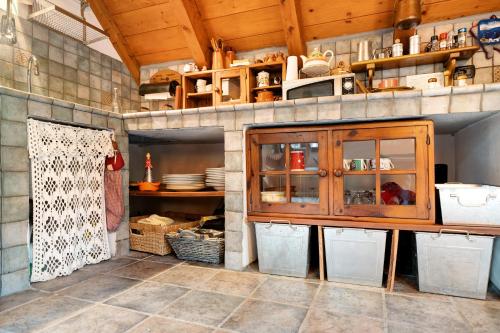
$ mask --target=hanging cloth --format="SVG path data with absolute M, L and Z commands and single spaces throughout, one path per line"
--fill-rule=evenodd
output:
M 107 238 L 104 189 L 104 166 L 105 156 L 111 156 L 113 152 L 109 131 L 87 129 L 28 119 L 28 145 L 31 162 L 33 205 L 33 265 L 31 282 L 50 280 L 58 276 L 68 275 L 87 264 L 94 264 L 111 257 Z
M 112 143 L 114 151 L 114 155 L 111 157 L 107 157 L 105 163 L 106 167 L 105 176 L 105 191 L 106 213 L 107 231 L 113 232 L 117 230 L 119 226 L 124 213 L 122 182 L 121 170 L 124 166 L 124 161 L 117 143 L 113 138 Z

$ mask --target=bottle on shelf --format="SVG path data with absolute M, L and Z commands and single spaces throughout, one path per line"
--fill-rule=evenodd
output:
M 152 183 L 153 182 L 152 169 L 153 168 L 151 159 L 151 155 L 149 152 L 146 154 L 145 169 L 144 182 Z

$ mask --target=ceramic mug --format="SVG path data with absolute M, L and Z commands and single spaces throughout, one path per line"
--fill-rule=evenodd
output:
M 299 150 L 300 151 L 292 151 L 290 152 L 291 156 L 291 164 L 290 162 L 291 167 L 291 171 L 303 171 L 305 167 L 304 152 Z
M 207 80 L 202 79 L 198 79 L 196 82 L 196 88 L 197 92 L 201 93 L 206 91 Z
M 380 158 L 380 170 L 390 170 L 395 168 L 395 167 L 390 158 Z
M 357 171 L 364 171 L 368 169 L 367 160 L 363 159 L 352 159 L 350 166 L 350 170 Z
M 269 86 L 269 82 L 270 76 L 268 72 L 262 71 L 258 73 L 257 78 L 258 87 L 265 87 Z
M 343 159 L 343 165 L 344 171 L 349 171 L 351 168 L 351 164 L 352 160 L 350 159 Z

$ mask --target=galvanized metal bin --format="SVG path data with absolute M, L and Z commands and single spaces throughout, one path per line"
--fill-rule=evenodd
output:
M 497 237 L 494 242 L 493 252 L 492 259 L 491 271 L 490 275 L 490 279 L 496 289 L 496 290 L 500 295 L 500 237 Z
M 381 287 L 382 283 L 385 253 L 386 237 L 387 231 L 379 230 L 358 229 L 344 228 L 330 228 L 328 227 L 324 229 L 324 239 L 326 259 L 327 277 L 328 281 L 356 284 Z
M 306 278 L 309 268 L 309 252 L 310 226 L 272 223 L 255 223 L 258 256 L 259 272 L 264 273 Z
M 416 232 L 419 291 L 481 299 L 485 299 L 487 290 L 494 237 L 482 236 L 472 236 L 464 234 L 426 233 Z

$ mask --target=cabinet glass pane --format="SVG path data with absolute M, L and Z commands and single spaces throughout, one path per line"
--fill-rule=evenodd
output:
M 409 174 L 407 175 L 381 175 L 381 203 L 388 205 L 416 205 L 415 180 L 415 174 Z
M 373 205 L 376 203 L 375 196 L 375 188 L 376 180 L 375 175 L 345 175 L 344 178 L 344 203 L 347 205 Z
M 268 175 L 266 176 L 261 176 L 261 202 L 286 202 L 286 180 L 285 175 Z
M 411 170 L 415 169 L 415 139 L 405 139 L 383 140 L 380 141 L 380 156 L 381 154 L 380 166 L 381 170 L 389 170 L 393 169 L 406 170 Z
M 229 78 L 225 78 L 221 80 L 222 90 L 222 102 L 238 102 L 240 99 L 241 94 L 241 90 L 240 77 L 238 76 L 239 77 Z
M 319 203 L 319 175 L 291 175 L 291 203 Z
M 318 170 L 318 149 L 319 145 L 315 142 L 309 143 L 290 143 L 290 167 L 291 171 L 313 171 Z
M 261 161 L 261 171 L 279 171 L 285 169 L 285 144 L 266 144 L 260 146 L 261 152 L 260 151 Z
M 343 144 L 343 163 L 345 171 L 359 171 L 370 170 L 371 161 L 375 159 L 375 140 L 371 140 L 367 141 L 345 141 Z

